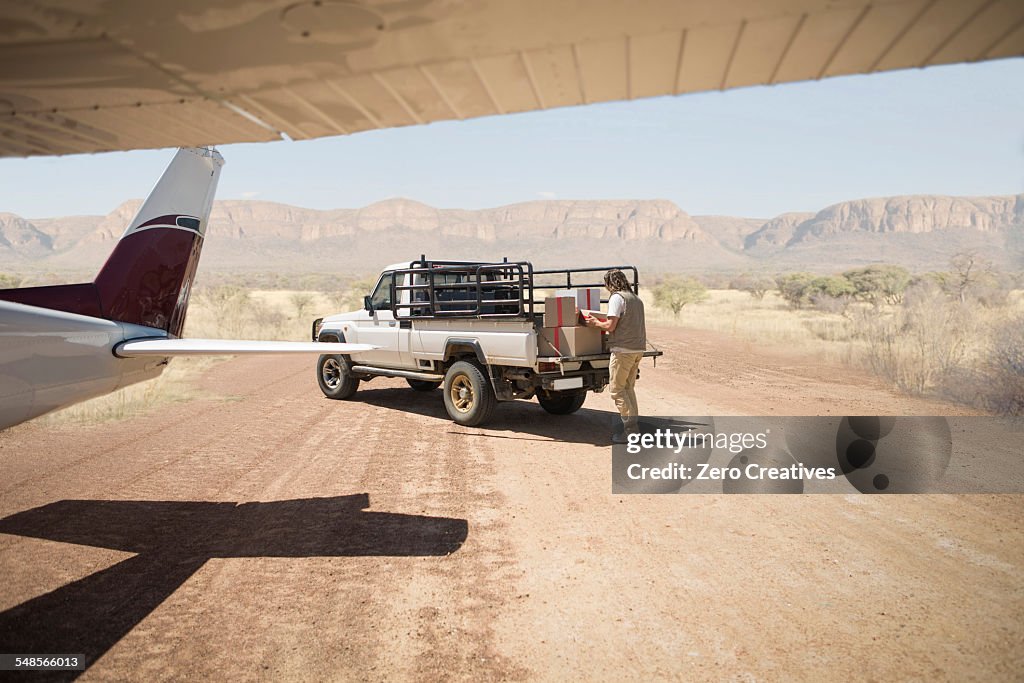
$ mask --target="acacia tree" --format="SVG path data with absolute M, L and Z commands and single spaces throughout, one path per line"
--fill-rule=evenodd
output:
M 990 275 L 992 270 L 991 263 L 984 259 L 974 250 L 958 252 L 949 260 L 952 271 L 952 287 L 961 304 L 966 301 L 968 291 Z
M 820 276 L 813 279 L 808 285 L 809 295 L 813 301 L 815 297 L 825 296 L 836 299 L 852 297 L 856 291 L 853 285 L 846 278 L 838 276 Z
M 697 279 L 692 277 L 680 278 L 673 276 L 667 278 L 653 288 L 655 303 L 659 307 L 668 309 L 677 317 L 686 304 L 698 303 L 708 298 L 707 290 Z
M 805 272 L 798 272 L 782 275 L 776 278 L 778 290 L 783 299 L 795 308 L 801 308 L 811 303 L 811 295 L 810 284 L 816 279 L 813 274 Z
M 746 292 L 759 301 L 763 300 L 766 293 L 777 286 L 775 279 L 766 275 L 750 274 L 744 273 L 733 280 L 730 284 L 731 288 L 737 290 Z
M 901 303 L 904 293 L 911 281 L 911 276 L 908 270 L 900 266 L 892 265 L 873 265 L 857 269 L 846 271 L 843 276 L 853 287 L 857 298 L 876 305 L 883 301 L 893 305 Z

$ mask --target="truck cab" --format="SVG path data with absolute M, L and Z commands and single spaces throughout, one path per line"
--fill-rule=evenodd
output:
M 398 368 L 415 367 L 410 348 L 411 321 L 396 321 L 392 308 L 394 291 L 392 287 L 393 273 L 410 268 L 411 264 L 407 262 L 390 265 L 383 270 L 371 292 L 364 296 L 364 307 L 359 310 L 323 318 L 324 328 L 335 329 L 345 339 L 364 339 L 366 343 L 376 345 L 377 349 L 359 354 L 356 359 L 363 362 Z M 409 291 L 400 290 L 399 296 L 408 299 Z

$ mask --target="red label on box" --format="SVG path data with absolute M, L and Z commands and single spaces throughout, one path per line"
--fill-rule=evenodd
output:
M 575 299 L 570 297 L 559 296 L 557 297 L 549 297 L 545 299 L 544 327 L 552 328 L 557 327 L 571 327 L 577 325 L 576 314 L 577 307 Z

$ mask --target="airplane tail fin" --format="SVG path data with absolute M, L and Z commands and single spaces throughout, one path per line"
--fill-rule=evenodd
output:
M 181 147 L 123 234 L 93 283 L 23 288 L 0 291 L 0 299 L 46 308 L 141 325 L 166 331 L 171 337 L 180 337 L 185 318 L 189 295 L 202 247 L 223 159 L 215 149 Z
M 94 281 L 105 318 L 161 329 L 176 337 L 181 335 L 189 296 L 203 243 L 223 160 L 217 150 L 202 148 L 181 148 L 127 228 Z

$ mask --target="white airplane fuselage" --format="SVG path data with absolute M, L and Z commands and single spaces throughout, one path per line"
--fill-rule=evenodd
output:
M 159 375 L 168 362 L 165 357 L 119 358 L 113 353 L 114 346 L 128 339 L 167 336 L 163 330 L 127 323 L 113 321 L 0 300 L 0 429 L 46 413 Z

